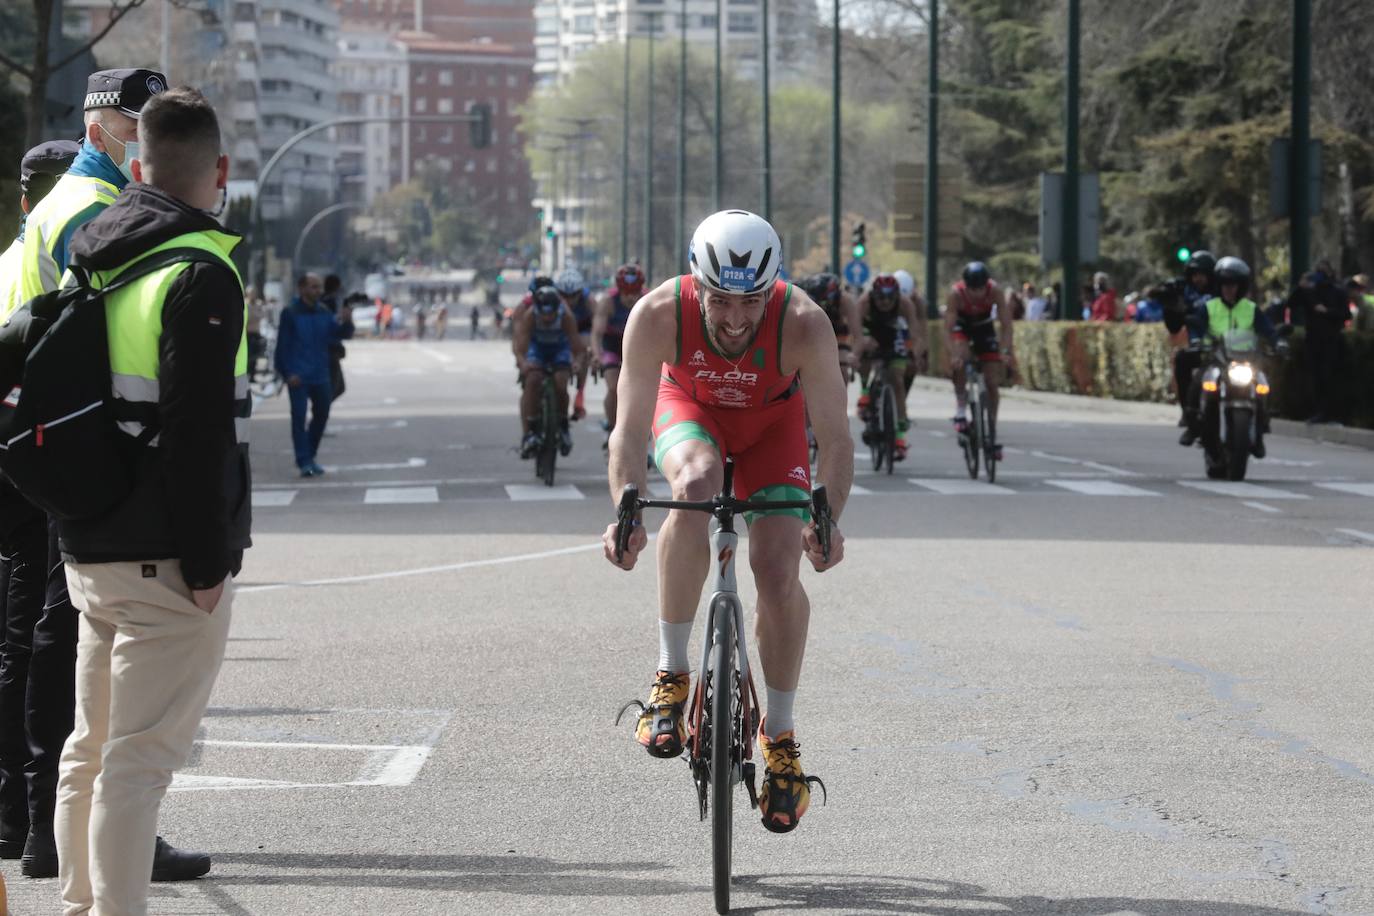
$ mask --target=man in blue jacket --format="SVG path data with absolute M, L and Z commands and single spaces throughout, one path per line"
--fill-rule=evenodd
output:
M 298 280 L 297 295 L 281 315 L 275 353 L 276 368 L 287 381 L 292 417 L 292 436 L 296 462 L 302 477 L 315 477 L 325 472 L 315 459 L 328 419 L 332 395 L 330 368 L 330 346 L 352 337 L 351 309 L 343 307 L 337 317 L 320 302 L 323 291 L 323 281 L 317 274 L 306 274 Z M 311 415 L 307 428 L 307 404 Z

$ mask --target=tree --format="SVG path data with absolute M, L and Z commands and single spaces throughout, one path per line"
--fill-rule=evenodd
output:
M 30 64 L 24 65 L 8 53 L 0 53 L 0 64 L 22 77 L 29 83 L 29 93 L 27 103 L 26 135 L 28 147 L 44 140 L 44 122 L 49 76 L 93 49 L 129 12 L 142 6 L 147 0 L 111 0 L 107 21 L 88 41 L 69 49 L 51 47 L 54 0 L 32 0 L 33 15 L 32 54 Z

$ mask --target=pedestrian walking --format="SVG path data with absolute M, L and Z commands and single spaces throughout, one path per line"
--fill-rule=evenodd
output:
M 311 273 L 301 277 L 297 284 L 297 296 L 281 315 L 275 354 L 276 367 L 287 383 L 291 408 L 292 438 L 296 463 L 302 477 L 315 477 L 325 472 L 315 459 L 326 427 L 333 397 L 330 375 L 330 347 L 352 337 L 351 309 L 344 305 L 337 317 L 320 304 L 324 284 L 318 275 Z
M 329 346 L 329 367 L 331 386 L 331 401 L 337 401 L 346 390 L 346 381 L 341 362 L 346 356 L 346 346 L 341 342 L 335 342 Z M 329 274 L 324 279 L 321 302 L 336 319 L 344 305 L 341 279 L 337 275 Z
M 1341 414 L 1338 381 L 1343 360 L 1341 332 L 1350 315 L 1347 292 L 1336 285 L 1334 271 L 1329 261 L 1321 260 L 1315 264 L 1310 274 L 1306 275 L 1290 299 L 1290 310 L 1295 322 L 1301 322 L 1306 328 L 1304 347 L 1309 373 L 1314 411 L 1308 422 L 1323 423 L 1337 421 Z
M 209 214 L 223 210 L 228 167 L 214 110 L 199 92 L 184 88 L 156 94 L 141 110 L 132 184 L 111 206 L 76 232 L 70 245 L 71 263 L 98 289 L 150 253 L 191 248 L 198 260 L 171 264 L 128 283 L 105 298 L 114 397 L 129 418 L 119 424 L 137 458 L 133 487 L 123 501 L 107 514 L 59 522 L 59 538 L 72 600 L 79 613 L 76 725 L 62 753 L 56 822 L 64 912 L 143 916 L 147 911 L 148 877 L 154 870 L 157 812 L 174 770 L 186 763 L 221 662 L 231 616 L 234 578 L 249 540 L 249 494 L 246 312 L 242 284 L 230 256 L 241 240 Z M 156 423 L 156 436 L 147 437 L 145 423 Z
M 479 306 L 473 305 L 470 311 L 470 340 L 475 340 L 479 334 L 480 314 Z
M 145 103 L 166 88 L 166 79 L 159 71 L 132 68 L 97 71 L 89 76 L 83 105 L 85 130 L 80 149 L 67 171 L 25 218 L 20 264 L 0 266 L 0 290 L 13 288 L 12 306 L 55 289 L 68 266 L 75 232 L 114 203 L 133 176 L 133 163 L 138 157 L 138 118 Z M 76 696 L 77 614 L 70 601 L 55 521 L 48 518 L 46 551 L 25 561 L 46 572 L 42 613 L 33 630 L 24 716 L 31 759 L 28 763 L 29 825 L 21 858 L 21 873 L 32 878 L 57 877 L 60 859 L 54 832 L 54 816 L 61 752 L 72 730 Z M 161 880 L 186 880 L 204 875 L 210 868 L 209 855 L 180 851 L 158 838 L 153 875 Z
M 48 536 L 46 515 L 26 500 L 7 480 L 0 479 L 0 606 L 3 610 L 3 627 L 0 631 L 0 859 L 21 859 L 29 833 L 30 799 L 25 773 L 32 762 L 25 712 L 30 706 L 28 679 L 34 629 L 42 615 L 46 589 Z M 20 164 L 21 211 L 26 215 L 45 197 L 78 154 L 81 146 L 74 141 L 50 141 L 27 151 Z M 18 270 L 23 254 L 23 223 L 20 235 L 0 259 L 0 307 L 7 316 L 17 305 Z

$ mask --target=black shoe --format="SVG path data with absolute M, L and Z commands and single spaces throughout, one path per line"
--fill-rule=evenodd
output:
M 1267 452 L 1267 450 L 1262 439 L 1258 439 L 1252 444 L 1251 451 L 1252 455 L 1258 459 L 1265 459 Z
M 21 858 L 25 844 L 26 836 L 26 831 L 15 836 L 8 828 L 0 828 L 0 860 L 17 860 Z
M 1178 428 L 1186 428 L 1188 425 L 1188 418 L 1185 413 L 1185 415 L 1181 416 L 1177 424 Z
M 44 830 L 31 828 L 21 858 L 21 873 L 27 878 L 53 878 L 58 876 L 59 868 L 58 856 L 53 832 L 50 827 Z
M 1199 432 L 1190 427 L 1185 429 L 1180 436 L 1178 441 L 1181 446 L 1189 447 L 1195 444 L 1199 436 Z
M 560 432 L 560 436 L 559 451 L 562 456 L 567 457 L 571 452 L 573 448 L 573 440 L 569 429 L 565 427 Z
M 156 838 L 155 855 L 151 877 L 152 882 L 173 882 L 193 880 L 201 877 L 211 870 L 211 859 L 207 853 L 183 851 L 176 849 L 159 836 Z

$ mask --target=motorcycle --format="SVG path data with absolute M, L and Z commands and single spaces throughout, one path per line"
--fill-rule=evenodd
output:
M 1263 434 L 1268 431 L 1268 409 L 1269 381 L 1259 364 L 1258 354 L 1252 351 L 1232 351 L 1223 339 L 1212 339 L 1209 356 L 1201 375 L 1201 444 L 1203 449 L 1206 474 L 1210 479 L 1244 480 L 1249 458 L 1263 459 L 1265 453 Z M 1293 332 L 1290 325 L 1279 329 L 1279 355 L 1286 354 L 1286 338 Z

